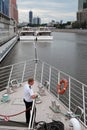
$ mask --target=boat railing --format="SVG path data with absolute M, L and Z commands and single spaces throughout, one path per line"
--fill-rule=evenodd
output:
M 35 104 L 35 100 L 33 100 L 33 103 L 31 113 L 30 120 L 28 128 L 29 130 L 33 130 L 35 122 L 36 111 Z
M 78 118 L 82 124 L 86 127 L 87 127 L 87 85 L 79 81 L 67 74 L 48 64 L 39 60 L 32 60 L 31 58 L 31 60 L 19 63 L 18 63 L 4 67 L 1 67 L 0 70 L 0 91 L 7 88 L 8 87 L 12 87 L 11 85 L 11 81 L 14 79 L 18 79 L 16 80 L 20 83 L 27 81 L 27 80 L 29 77 L 33 77 L 36 81 L 43 85 L 50 93 L 54 95 L 56 99 L 62 103 L 67 109 L 67 111 L 69 111 L 75 113 Z M 57 86 L 60 81 L 60 80 L 65 79 L 68 81 L 68 87 L 64 94 L 58 94 L 57 90 Z M 80 113 L 79 111 L 80 109 Z

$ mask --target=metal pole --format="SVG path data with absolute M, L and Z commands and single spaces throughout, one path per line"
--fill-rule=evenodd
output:
M 43 61 L 42 66 L 41 77 L 41 85 L 43 82 L 43 73 L 44 67 L 44 63 Z
M 37 64 L 38 57 L 37 53 L 36 42 L 34 42 L 34 46 L 35 52 L 35 60 Z
M 49 68 L 49 86 L 48 90 L 50 91 L 50 89 L 51 85 L 50 87 L 51 81 L 51 65 Z
M 71 79 L 69 75 L 69 112 L 71 109 Z
M 24 79 L 25 70 L 26 66 L 26 62 L 25 60 L 24 67 L 22 77 L 22 83 Z
M 58 85 L 60 81 L 60 70 L 58 73 Z M 57 94 L 57 98 L 59 99 L 59 94 Z
M 86 125 L 86 115 L 85 108 L 86 110 L 85 105 L 85 90 L 83 89 L 85 89 L 83 84 L 82 83 L 82 87 L 83 99 L 83 104 L 84 116 L 84 122 Z
M 8 83 L 7 87 L 9 88 L 10 86 L 9 85 L 11 78 L 13 69 L 13 65 L 12 65 L 9 77 Z
M 37 53 L 36 42 L 32 43 L 34 44 L 35 56 L 35 68 L 34 79 L 34 81 L 36 77 L 37 65 L 38 58 Z

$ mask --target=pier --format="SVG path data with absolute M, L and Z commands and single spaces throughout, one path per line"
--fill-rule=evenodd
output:
M 16 43 L 18 38 L 17 31 L 17 27 L 16 23 L 14 19 L 10 18 L 2 13 L 0 11 L 0 62 L 1 62 L 11 49 L 15 44 Z
M 16 35 L 15 37 L 14 37 L 7 42 L 3 45 L 0 47 L 0 63 L 8 53 L 16 43 L 18 38 Z

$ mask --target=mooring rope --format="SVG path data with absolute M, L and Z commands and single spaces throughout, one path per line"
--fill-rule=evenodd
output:
M 31 107 L 29 107 L 29 108 L 22 111 L 18 113 L 9 115 L 0 114 L 0 117 L 4 117 L 5 122 L 6 121 L 9 121 L 10 117 L 13 117 L 21 114 L 31 109 Z

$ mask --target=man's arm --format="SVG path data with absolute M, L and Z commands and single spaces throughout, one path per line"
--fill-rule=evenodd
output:
M 34 99 L 38 97 L 38 96 L 39 95 L 35 94 L 30 97 L 33 99 Z

